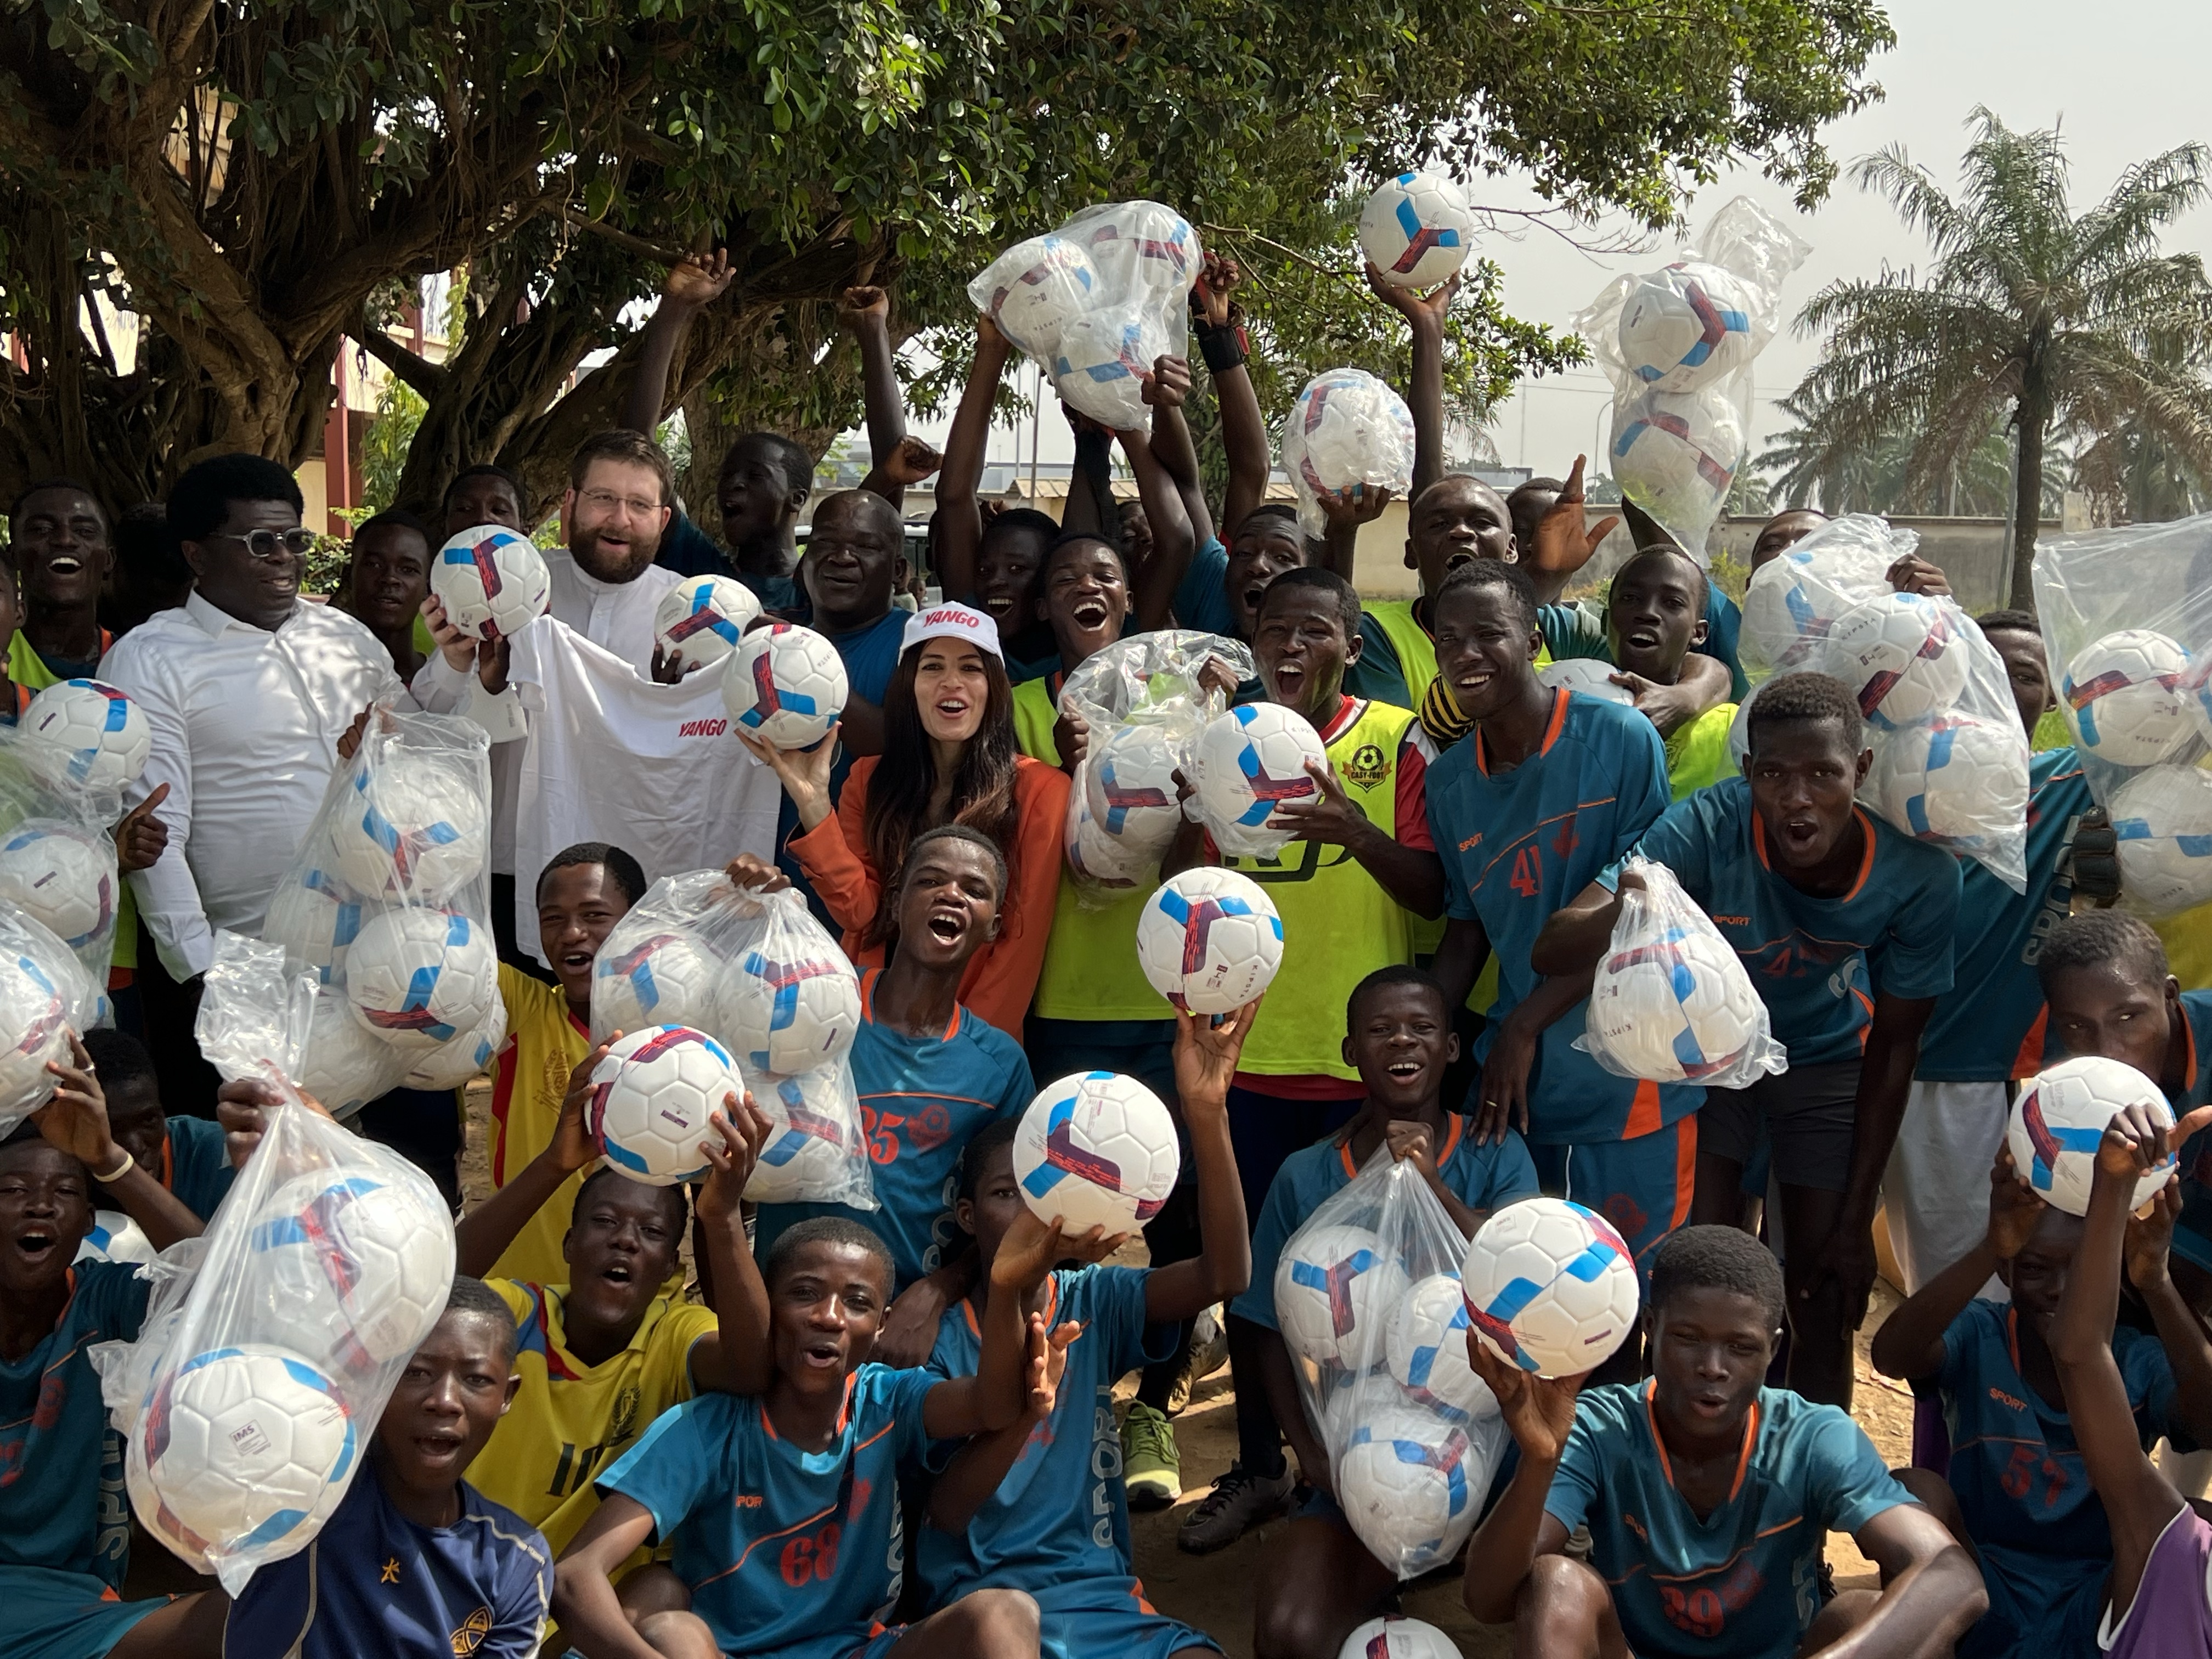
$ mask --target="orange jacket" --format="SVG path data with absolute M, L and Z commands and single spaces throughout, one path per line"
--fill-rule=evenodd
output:
M 958 999 L 971 1012 L 1018 1041 L 1041 972 L 1059 887 L 1071 781 L 1060 770 L 1024 755 L 1016 760 L 1017 842 L 1009 859 L 1009 888 L 998 939 L 980 949 L 967 965 Z M 788 842 L 830 915 L 845 929 L 842 947 L 858 968 L 883 965 L 886 952 L 881 945 L 863 948 L 861 941 L 883 902 L 882 877 L 866 852 L 864 826 L 868 786 L 878 757 L 857 758 L 845 781 L 835 816 Z

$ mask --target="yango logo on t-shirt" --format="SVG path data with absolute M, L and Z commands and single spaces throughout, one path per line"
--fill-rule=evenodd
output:
M 709 738 L 723 736 L 727 732 L 728 723 L 726 718 L 702 718 L 684 721 L 679 726 L 677 735 L 680 738 Z

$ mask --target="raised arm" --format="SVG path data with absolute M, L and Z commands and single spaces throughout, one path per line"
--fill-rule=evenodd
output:
M 1027 1392 L 1024 1413 L 1006 1428 L 971 1438 L 930 1486 L 927 1513 L 930 1525 L 954 1536 L 963 1534 L 983 1504 L 995 1493 L 1030 1441 L 1037 1426 L 1048 1420 L 1057 1403 L 1057 1389 L 1065 1369 L 1066 1347 L 1081 1334 L 1082 1325 L 1067 1322 L 1048 1333 L 1042 1314 L 1029 1316 L 1024 1368 Z
M 646 326 L 639 356 L 629 376 L 622 425 L 650 437 L 655 434 L 665 413 L 667 379 L 677 353 L 699 313 L 728 290 L 734 275 L 726 253 L 720 251 L 706 256 L 690 255 L 671 268 L 664 284 L 661 301 Z
M 1013 349 L 990 317 L 978 318 L 976 343 L 969 374 L 949 430 L 937 494 L 938 541 L 935 551 L 941 585 L 946 599 L 967 601 L 975 593 L 981 526 L 976 496 L 995 410 L 995 398 Z
M 140 1225 L 156 1250 L 203 1232 L 202 1220 L 163 1186 L 158 1176 L 137 1164 L 112 1137 L 104 1096 L 89 1056 L 75 1033 L 70 1032 L 70 1063 L 49 1062 L 46 1069 L 59 1084 L 52 1100 L 31 1115 L 44 1139 L 82 1162 L 107 1196 Z
M 860 487 L 882 495 L 896 507 L 903 507 L 904 489 L 926 478 L 940 466 L 943 459 L 929 446 L 908 434 L 902 392 L 896 376 L 895 355 L 888 331 L 889 295 L 880 287 L 861 286 L 846 289 L 839 301 L 839 319 L 855 333 L 861 358 L 865 422 L 869 437 L 872 467 Z
M 1005 1429 L 1019 1418 L 1028 1397 L 1025 1377 L 1029 1321 L 1024 1304 L 1057 1261 L 1073 1255 L 1096 1261 L 1114 1248 L 1096 1227 L 1077 1236 L 1039 1220 L 1024 1206 L 1002 1240 L 992 1263 L 990 1285 L 983 1312 L 981 1350 L 976 1374 L 937 1383 L 924 1398 L 924 1428 L 932 1439 L 955 1439 Z
M 2169 1272 L 2170 1242 L 2180 1209 L 2179 1185 L 2169 1182 L 2140 1215 L 2130 1216 L 2126 1231 L 2125 1266 L 2127 1275 L 2148 1309 L 2175 1381 L 2175 1394 L 2170 1411 L 2177 1424 L 2198 1448 L 2212 1446 L 2212 1343 L 2208 1343 L 2204 1326 L 2174 1285 Z
M 1883 1585 L 1875 1607 L 1844 1639 L 1820 1651 L 1852 1659 L 1917 1659 L 1917 1656 L 1949 1653 L 1958 1638 L 1987 1611 L 1988 1597 L 1978 1567 L 1939 1520 L 1917 1504 L 1899 1504 L 1881 1511 L 1857 1529 L 1853 1541 L 1880 1569 Z
M 1520 1449 L 1519 1461 L 1510 1482 L 1469 1542 L 1462 1583 L 1463 1601 L 1470 1614 L 1481 1624 L 1499 1625 L 1512 1622 L 1520 1593 L 1539 1555 L 1560 1553 L 1567 1540 L 1568 1529 L 1545 1508 L 1571 1431 L 1582 1377 L 1542 1379 L 1496 1358 L 1471 1329 L 1467 1337 L 1471 1366 L 1498 1397 L 1504 1422 Z
M 1174 1056 L 1178 1096 L 1189 1134 L 1197 1185 L 1200 1249 L 1199 1256 L 1153 1269 L 1145 1282 L 1147 1321 L 1163 1324 L 1185 1322 L 1216 1302 L 1226 1302 L 1245 1291 L 1252 1277 L 1249 1231 L 1228 1121 L 1227 1091 L 1261 1002 L 1256 1000 L 1214 1022 L 1207 1016 L 1178 1013 Z
M 1316 499 L 1324 520 L 1324 566 L 1346 581 L 1356 583 L 1357 544 L 1361 527 L 1378 518 L 1394 497 L 1388 488 L 1357 485 L 1345 490 L 1319 493 Z
M 1586 523 L 1583 476 L 1586 457 L 1578 454 L 1559 495 L 1537 524 L 1534 547 L 1517 549 L 1518 562 L 1536 588 L 1540 604 L 1555 604 L 1570 579 L 1587 565 L 1611 530 L 1620 521 L 1618 515 L 1605 516 L 1593 527 Z
M 747 1395 L 764 1395 L 775 1375 L 769 1337 L 770 1313 L 765 1285 L 743 1228 L 741 1196 L 770 1131 L 769 1121 L 748 1092 L 741 1098 L 726 1095 L 723 1110 L 709 1115 L 713 1134 L 700 1145 L 712 1168 L 694 1206 L 701 1243 L 707 1255 L 704 1286 L 720 1327 L 715 1334 L 701 1337 L 692 1346 L 690 1362 L 694 1387 Z
M 1163 356 L 1156 361 L 1153 381 L 1146 387 L 1146 397 L 1154 410 L 1149 448 L 1154 460 L 1176 489 L 1197 542 L 1211 538 L 1214 531 L 1205 495 L 1199 458 L 1183 409 L 1192 383 L 1189 363 L 1186 358 Z
M 1407 319 L 1411 332 L 1413 368 L 1407 401 L 1415 427 L 1415 455 L 1409 499 L 1416 500 L 1443 474 L 1443 356 L 1444 319 L 1461 283 L 1459 273 L 1426 293 L 1386 283 L 1370 262 L 1366 273 L 1370 291 Z
M 550 1201 L 570 1176 L 591 1164 L 599 1154 L 586 1126 L 585 1112 L 592 1091 L 592 1073 L 610 1050 L 611 1042 L 596 1046 L 570 1073 L 553 1135 L 544 1148 L 484 1202 L 465 1214 L 455 1225 L 457 1272 L 470 1277 L 484 1278 L 521 1230 Z
M 1242 312 L 1231 297 L 1243 281 L 1235 260 L 1209 253 L 1194 293 L 1194 336 L 1213 383 L 1222 442 L 1228 468 L 1219 532 L 1225 540 L 1264 499 L 1274 460 L 1264 419 L 1246 364 L 1249 349 Z
M 1296 839 L 1343 847 L 1400 906 L 1417 915 L 1434 919 L 1445 908 L 1442 862 L 1433 850 L 1409 846 L 1378 826 L 1352 803 L 1332 766 L 1309 760 L 1305 768 L 1319 787 L 1316 796 L 1279 808 L 1271 821 L 1273 826 L 1289 830 Z
M 1132 573 L 1133 603 L 1140 629 L 1149 630 L 1165 626 L 1176 592 L 1189 566 L 1196 545 L 1192 524 L 1173 481 L 1158 462 L 1140 431 L 1117 434 L 1138 487 L 1140 503 L 1152 530 L 1152 549 L 1140 569 Z M 1147 398 L 1176 399 L 1174 405 L 1156 402 L 1154 410 L 1179 405 L 1181 392 L 1157 374 L 1146 390 Z M 1182 385 L 1188 388 L 1187 373 Z
M 1984 1237 L 1967 1254 L 1932 1278 L 1892 1313 L 1872 1340 L 1871 1360 L 1879 1373 L 1905 1381 L 1936 1376 L 1944 1360 L 1946 1332 L 2002 1263 L 2011 1261 L 2027 1243 L 2047 1206 L 2017 1174 L 2008 1151 L 2001 1146 L 1991 1171 L 1988 1223 Z

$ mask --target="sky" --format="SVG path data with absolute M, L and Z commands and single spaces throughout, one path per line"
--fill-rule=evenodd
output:
M 2014 131 L 2059 125 L 2067 142 L 2076 213 L 2102 196 L 2130 163 L 2192 139 L 2212 139 L 2203 116 L 2204 64 L 2212 61 L 2212 9 L 2201 0 L 2125 0 L 2109 12 L 2059 0 L 1892 0 L 1887 11 L 1899 43 L 1869 68 L 1887 97 L 1822 131 L 1828 150 L 1841 163 L 1893 143 L 1953 189 L 1970 111 L 1984 103 Z M 1745 193 L 1791 225 L 1813 250 L 1784 293 L 1789 314 L 1827 282 L 1876 276 L 1885 266 L 1924 265 L 1927 248 L 1883 201 L 1841 178 L 1816 211 L 1799 214 L 1786 191 L 1753 171 L 1729 173 L 1698 194 L 1687 210 L 1692 233 L 1725 202 Z M 1486 235 L 1481 250 L 1504 270 L 1506 302 L 1516 315 L 1562 329 L 1616 274 L 1663 265 L 1675 251 L 1670 239 L 1640 254 L 1594 257 L 1540 228 Z M 1593 368 L 1528 382 L 1500 410 L 1490 433 L 1503 464 L 1562 473 L 1577 453 L 1600 453 L 1609 386 Z M 1784 330 L 1758 359 L 1753 453 L 1785 422 L 1769 400 L 1790 390 L 1819 357 L 1817 343 Z M 1470 180 L 1470 199 L 1485 205 L 1529 209 L 1544 204 L 1523 181 L 1504 178 Z M 2168 235 L 2170 250 L 2203 250 L 2212 239 L 2212 210 L 2199 210 Z M 1045 460 L 1068 459 L 1066 423 L 1047 418 L 1039 453 Z M 1014 459 L 1018 436 L 1004 428 L 993 435 L 992 459 Z M 941 442 L 942 422 L 916 428 Z M 1019 457 L 1029 454 L 1027 422 L 1018 437 Z

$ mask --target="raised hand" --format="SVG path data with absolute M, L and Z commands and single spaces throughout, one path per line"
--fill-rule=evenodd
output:
M 2001 1146 L 1992 1169 L 1987 1240 L 1992 1251 L 2001 1261 L 2013 1260 L 2027 1243 L 2047 1206 L 2017 1171 L 2008 1149 Z
M 1443 322 L 1461 286 L 1462 274 L 1455 272 L 1443 283 L 1426 291 L 1394 285 L 1383 280 L 1381 270 L 1370 261 L 1364 265 L 1369 290 L 1387 305 L 1403 314 L 1413 327 L 1441 330 Z
M 600 1149 L 589 1125 L 588 1109 L 595 1091 L 592 1075 L 623 1033 L 616 1030 L 606 1042 L 598 1044 L 571 1070 L 553 1133 L 545 1154 L 564 1175 L 586 1168 L 600 1156 Z
M 1041 1284 L 1057 1261 L 1072 1258 L 1091 1261 L 1101 1260 L 1120 1246 L 1127 1234 L 1109 1235 L 1097 1225 L 1076 1235 L 1065 1232 L 1057 1216 L 1050 1224 L 1040 1220 L 1024 1206 L 1003 1237 L 990 1267 L 993 1292 L 1003 1291 L 1025 1296 Z
M 740 1215 L 742 1194 L 774 1126 L 748 1091 L 743 1097 L 726 1093 L 722 1109 L 709 1115 L 709 1127 L 714 1133 L 699 1145 L 712 1168 L 695 1201 L 695 1214 L 709 1223 L 733 1220 Z
M 2124 1261 L 2127 1279 L 2141 1291 L 2147 1291 L 2168 1281 L 2171 1241 L 2182 1205 L 2179 1180 L 2167 1182 L 2126 1224 L 2124 1245 Z
M 1057 1404 L 1057 1390 L 1066 1369 L 1067 1349 L 1085 1328 L 1080 1322 L 1068 1322 L 1048 1330 L 1042 1313 L 1029 1315 L 1024 1417 L 1033 1423 L 1048 1419 Z
M 1518 549 L 1519 562 L 1533 569 L 1559 575 L 1572 574 L 1588 563 L 1608 533 L 1620 520 L 1617 514 L 1601 519 L 1595 526 L 1585 526 L 1583 474 L 1586 457 L 1578 455 L 1558 498 L 1540 520 L 1534 536 L 1534 547 Z
M 153 814 L 170 793 L 171 785 L 165 781 L 118 821 L 113 833 L 120 872 L 147 870 L 158 861 L 167 847 L 168 835 L 166 824 Z
M 1210 327 L 1223 328 L 1231 322 L 1234 294 L 1243 283 L 1241 270 L 1233 258 L 1210 250 L 1205 255 L 1200 273 L 1192 292 Z
M 1179 1097 L 1187 1103 L 1194 1101 L 1224 1101 L 1264 997 L 1260 997 L 1216 1020 L 1215 1017 L 1180 1012 L 1176 1015 L 1177 1029 L 1173 1048 L 1173 1060 Z
M 803 830 L 812 830 L 830 815 L 830 781 L 842 723 L 833 724 L 824 738 L 809 750 L 783 750 L 733 723 L 732 728 L 743 745 L 775 773 L 798 813 Z
M 919 437 L 909 434 L 902 437 L 882 465 L 882 471 L 902 486 L 918 484 L 940 470 L 944 461 L 943 453 Z
M 857 330 L 866 319 L 888 324 L 889 299 L 886 289 L 874 285 L 856 285 L 844 289 L 837 300 L 837 313 L 840 321 L 847 326 Z
M 1374 830 L 1373 823 L 1353 803 L 1331 766 L 1310 759 L 1305 763 L 1306 771 L 1317 785 L 1317 795 L 1277 807 L 1270 820 L 1270 828 L 1287 831 L 1293 838 L 1325 844 L 1346 845 Z
M 766 894 L 788 890 L 792 884 L 786 874 L 757 854 L 744 852 L 732 859 L 724 870 L 725 876 L 733 885 L 757 893 Z
M 74 1031 L 69 1033 L 71 1063 L 49 1061 L 45 1069 L 60 1084 L 51 1101 L 31 1115 L 42 1136 L 52 1145 L 79 1159 L 95 1173 L 114 1168 L 119 1151 L 111 1134 L 105 1098 L 90 1056 Z
M 246 1078 L 221 1083 L 216 1096 L 218 1123 L 225 1132 L 225 1148 L 234 1169 L 243 1168 L 265 1132 L 268 1114 L 287 1098 L 275 1085 L 262 1078 Z M 299 1099 L 309 1109 L 326 1118 L 331 1115 L 311 1094 L 295 1089 Z
M 1393 497 L 1393 492 L 1386 486 L 1357 483 L 1339 490 L 1316 492 L 1316 502 L 1330 530 L 1355 529 L 1378 518 Z
M 671 267 L 663 286 L 664 301 L 688 311 L 702 308 L 721 297 L 731 286 L 735 272 L 726 252 L 719 250 L 706 255 L 690 254 Z
M 1151 374 L 1141 377 L 1140 400 L 1150 407 L 1182 409 L 1191 389 L 1192 377 L 1188 359 L 1164 354 L 1156 359 Z
M 1471 1327 L 1466 1338 L 1471 1368 L 1490 1388 L 1500 1404 L 1501 1414 L 1525 1457 L 1546 1466 L 1557 1464 L 1573 1425 L 1578 1393 L 1589 1373 L 1556 1379 L 1541 1378 L 1496 1355 Z

